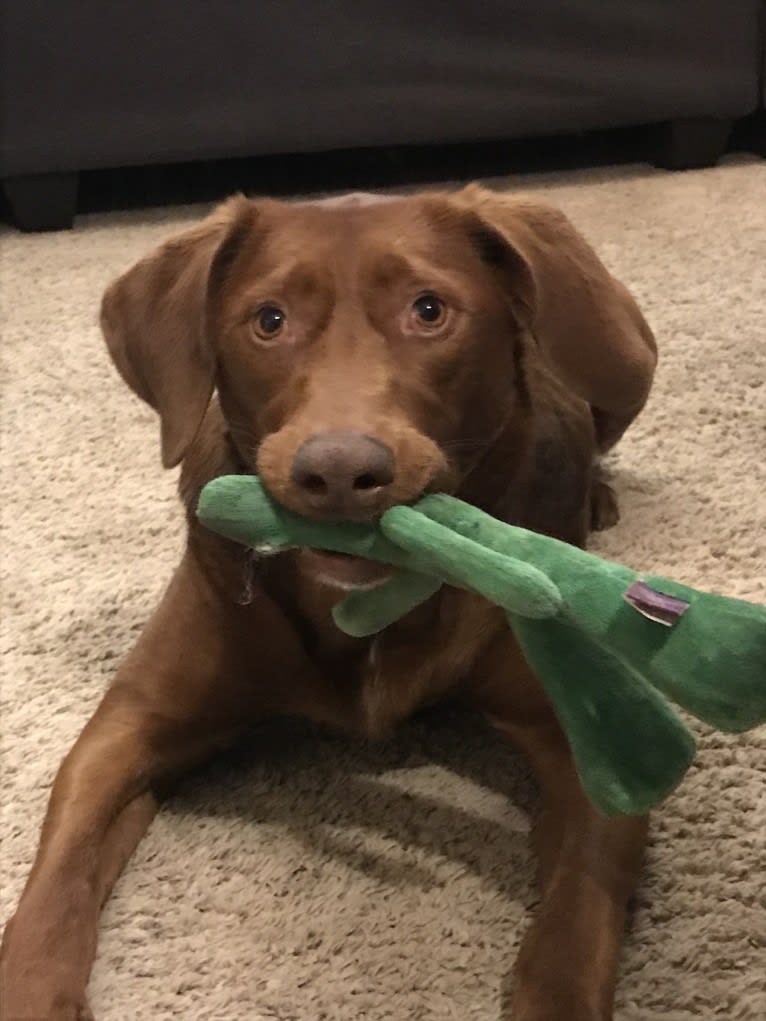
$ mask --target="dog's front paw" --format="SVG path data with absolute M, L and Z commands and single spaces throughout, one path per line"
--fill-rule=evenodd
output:
M 603 1013 L 600 1009 L 559 997 L 543 994 L 532 1002 L 520 1004 L 515 1008 L 511 1016 L 511 1021 L 612 1021 L 612 1015 Z
M 7 986 L 3 977 L 3 992 L 0 1001 L 0 1021 L 96 1021 L 87 1003 L 84 999 L 70 997 L 65 994 L 56 993 L 42 988 L 32 989 L 28 987 L 21 990 L 14 982 Z
M 581 990 L 577 984 L 558 981 L 555 977 L 550 977 L 548 981 L 542 981 L 538 984 L 518 988 L 510 1021 L 612 1021 L 612 1011 L 593 1002 L 593 997 Z
M 21 991 L 13 985 L 7 987 L 4 982 L 3 996 L 0 1000 L 0 1021 L 96 1021 L 86 1001 L 78 998 L 73 999 L 66 995 L 51 993 L 43 989 L 35 990 L 26 989 Z
M 526 958 L 526 965 L 517 970 L 515 993 L 510 1021 L 613 1021 L 612 1009 L 606 1005 L 607 997 L 586 981 L 577 970 L 570 971 L 564 967 L 540 967 Z
M 0 954 L 0 1021 L 95 1021 L 84 994 L 76 992 L 75 982 L 70 982 L 60 962 L 49 958 L 37 959 L 20 931 L 10 923 L 6 930 Z

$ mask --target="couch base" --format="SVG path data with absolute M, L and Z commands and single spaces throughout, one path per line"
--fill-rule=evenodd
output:
M 449 161 L 447 179 L 460 179 L 470 172 L 478 177 L 502 175 L 510 164 L 525 166 L 530 153 L 536 154 L 529 169 L 542 169 L 551 160 L 554 165 L 576 166 L 569 157 L 583 154 L 579 147 L 585 145 L 585 159 L 588 163 L 595 153 L 602 162 L 604 145 L 613 153 L 608 162 L 648 160 L 665 169 L 681 170 L 711 166 L 730 148 L 766 154 L 766 111 L 735 122 L 724 118 L 689 118 L 673 120 L 660 125 L 583 136 L 499 141 L 490 145 L 456 146 L 432 149 Z M 228 160 L 193 164 L 163 168 L 171 176 L 175 170 L 191 181 L 221 177 L 213 192 L 196 195 L 193 188 L 163 200 L 174 202 L 210 201 L 237 190 L 251 190 L 257 179 L 257 191 L 275 191 L 273 181 L 291 180 L 287 167 L 300 163 L 298 177 L 284 193 L 345 188 L 356 190 L 444 179 L 438 173 L 429 177 L 431 147 L 418 147 L 414 150 L 385 148 L 337 153 L 337 167 L 330 153 L 296 156 L 252 158 L 246 161 Z M 77 208 L 79 174 L 75 172 L 9 176 L 2 182 L 13 221 L 22 231 L 47 231 L 71 228 Z M 140 204 L 155 204 L 156 196 L 152 188 L 140 195 Z M 147 167 L 145 171 L 153 180 L 163 169 Z M 85 208 L 89 208 L 87 179 L 83 185 Z M 356 156 L 361 185 L 352 170 Z M 263 161 L 270 167 L 264 178 Z M 370 178 L 370 167 L 375 166 L 375 173 Z M 585 140 L 593 139 L 589 149 Z

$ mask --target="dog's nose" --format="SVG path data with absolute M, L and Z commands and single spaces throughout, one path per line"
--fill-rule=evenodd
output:
M 372 437 L 356 432 L 329 432 L 314 435 L 304 442 L 295 454 L 292 467 L 292 479 L 308 509 L 324 515 L 343 517 L 363 517 L 380 511 L 382 491 L 394 481 L 394 453 L 386 444 Z

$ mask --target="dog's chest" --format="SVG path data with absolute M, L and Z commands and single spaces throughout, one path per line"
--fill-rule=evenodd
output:
M 363 729 L 370 735 L 380 734 L 422 708 L 456 692 L 469 678 L 480 655 L 500 628 L 506 626 L 502 612 L 474 594 L 445 588 L 432 604 L 415 613 L 372 639 L 359 674 L 357 689 Z
M 498 633 L 507 631 L 508 625 L 503 611 L 476 594 L 444 586 L 435 596 L 372 638 L 362 639 L 347 637 L 334 622 L 331 610 L 343 595 L 294 572 L 292 602 L 294 617 L 304 645 L 326 683 L 344 703 L 343 718 L 351 726 L 371 736 L 380 735 L 418 710 L 458 691 L 469 681 L 477 661 Z

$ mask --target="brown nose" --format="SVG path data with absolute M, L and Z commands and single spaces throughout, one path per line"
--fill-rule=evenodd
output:
M 300 446 L 294 457 L 292 468 L 292 478 L 308 508 L 323 515 L 338 517 L 365 517 L 380 511 L 382 491 L 394 481 L 394 452 L 383 442 L 358 432 L 329 432 L 312 436 Z

